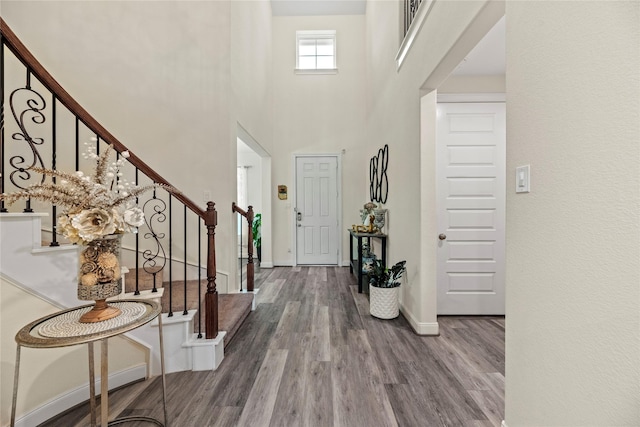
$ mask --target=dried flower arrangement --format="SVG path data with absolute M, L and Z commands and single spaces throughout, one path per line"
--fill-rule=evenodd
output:
M 174 188 L 160 184 L 138 186 L 130 183 L 124 178 L 121 168 L 127 161 L 130 152 L 124 151 L 117 160 L 109 163 L 110 154 L 114 150 L 111 145 L 102 153 L 98 155 L 93 145 L 85 142 L 86 148 L 84 159 L 95 159 L 96 165 L 93 176 L 86 175 L 81 171 L 70 173 L 56 170 L 34 167 L 32 171 L 56 178 L 56 182 L 51 181 L 33 185 L 23 190 L 0 195 L 9 205 L 20 199 L 32 199 L 44 201 L 63 207 L 66 211 L 57 218 L 58 230 L 72 243 L 85 244 L 107 235 L 137 232 L 137 228 L 144 224 L 144 212 L 135 205 L 135 199 L 143 193 L 160 186 L 174 193 Z

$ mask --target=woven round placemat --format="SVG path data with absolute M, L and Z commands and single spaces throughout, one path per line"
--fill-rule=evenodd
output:
M 118 316 L 111 319 L 93 323 L 83 323 L 79 322 L 80 317 L 85 313 L 89 311 L 93 307 L 88 307 L 68 312 L 50 319 L 42 323 L 38 328 L 38 332 L 41 336 L 51 338 L 78 337 L 78 336 L 94 334 L 130 324 L 144 315 L 147 307 L 143 304 L 132 302 L 113 302 L 108 305 L 121 309 L 122 313 Z

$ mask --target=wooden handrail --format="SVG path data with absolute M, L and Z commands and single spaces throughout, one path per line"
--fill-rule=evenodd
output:
M 35 76 L 54 98 L 65 106 L 73 115 L 106 144 L 112 145 L 117 152 L 129 151 L 128 163 L 135 167 L 155 183 L 161 184 L 174 188 L 171 184 L 143 161 L 108 131 L 75 100 L 53 77 L 31 53 L 0 16 L 0 48 L 5 45 L 27 69 L 31 75 Z M 217 214 L 214 202 L 208 202 L 206 210 L 203 209 L 180 192 L 171 192 L 173 197 L 179 201 L 202 219 L 207 229 L 208 243 L 207 262 L 207 292 L 205 296 L 205 326 L 207 339 L 215 338 L 218 334 L 218 296 L 216 283 L 215 230 L 217 223 Z M 4 87 L 2 91 L 2 102 L 4 105 Z
M 4 20 L 0 16 L 0 34 L 4 40 L 6 45 L 13 53 L 54 96 L 58 100 L 88 128 L 106 143 L 112 145 L 119 152 L 129 151 L 130 155 L 127 161 L 156 183 L 162 184 L 173 187 L 170 183 L 156 172 L 129 149 L 107 130 L 76 101 L 71 96 L 50 74 L 18 38 Z M 173 195 L 201 218 L 205 219 L 205 211 L 182 193 L 177 193 Z
M 253 258 L 253 226 L 254 214 L 253 207 L 249 206 L 247 211 L 244 210 L 237 206 L 235 202 L 232 202 L 232 211 L 241 215 L 247 219 L 248 225 L 248 239 L 247 250 L 248 254 L 247 271 L 247 291 L 252 292 L 254 289 L 254 276 L 255 268 Z

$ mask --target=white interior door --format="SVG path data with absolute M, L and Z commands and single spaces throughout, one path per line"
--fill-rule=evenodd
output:
M 337 177 L 338 171 L 338 160 L 336 156 L 313 156 L 305 157 L 296 157 L 296 259 L 296 264 L 319 265 L 338 265 L 338 187 Z
M 437 132 L 438 223 L 440 236 L 434 236 L 438 245 L 438 314 L 504 315 L 505 299 L 504 255 L 505 249 L 505 190 L 506 134 L 505 103 L 438 103 Z

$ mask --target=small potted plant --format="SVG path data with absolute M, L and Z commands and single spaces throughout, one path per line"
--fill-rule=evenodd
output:
M 381 260 L 375 259 L 368 274 L 370 287 L 370 314 L 375 317 L 382 319 L 391 319 L 399 316 L 399 294 L 400 280 L 406 270 L 406 261 L 400 261 L 388 269 Z
M 256 248 L 257 257 L 259 262 L 261 261 L 261 214 L 257 213 L 253 220 L 252 226 L 253 242 Z

